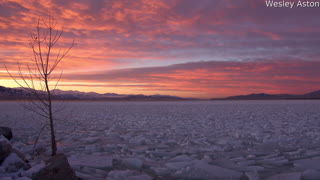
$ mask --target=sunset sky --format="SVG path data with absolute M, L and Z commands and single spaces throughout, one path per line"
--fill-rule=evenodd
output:
M 267 8 L 264 0 L 51 0 L 0 0 L 0 85 L 8 87 L 18 87 L 7 74 L 4 65 L 12 72 L 16 71 L 18 61 L 24 65 L 31 62 L 32 52 L 28 44 L 30 40 L 30 33 L 34 31 L 38 17 L 47 17 L 48 13 L 52 14 L 59 24 L 64 27 L 64 32 L 58 46 L 67 47 L 75 39 L 75 44 L 68 56 L 60 65 L 57 71 L 63 70 L 63 76 L 59 88 L 65 90 L 93 91 L 101 93 L 138 94 L 153 94 L 174 95 L 184 97 L 209 98 L 252 93 L 281 93 L 302 94 L 320 89 L 320 8 Z

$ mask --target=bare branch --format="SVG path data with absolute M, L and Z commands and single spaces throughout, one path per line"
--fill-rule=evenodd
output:
M 26 92 L 34 97 L 30 100 L 29 100 L 27 105 L 22 105 L 27 109 L 48 120 L 48 124 L 50 127 L 51 143 L 52 155 L 55 155 L 57 150 L 57 142 L 55 137 L 54 124 L 54 114 L 52 102 L 52 97 L 56 88 L 62 77 L 62 71 L 61 73 L 53 84 L 51 82 L 54 78 L 53 73 L 58 65 L 67 55 L 73 46 L 75 41 L 72 42 L 71 46 L 64 51 L 59 50 L 56 56 L 53 55 L 55 51 L 54 47 L 61 37 L 63 33 L 63 28 L 61 29 L 57 28 L 57 23 L 51 15 L 50 15 L 47 21 L 46 21 L 39 17 L 36 26 L 35 32 L 30 35 L 31 39 L 29 44 L 33 54 L 32 62 L 33 61 L 32 67 L 27 63 L 25 72 L 18 61 L 17 65 L 18 69 L 16 76 L 9 72 L 8 68 L 5 66 L 6 70 L 11 78 Z M 43 130 L 43 127 L 40 132 Z
M 34 144 L 33 149 L 31 154 L 33 154 L 34 153 L 39 140 L 39 138 L 43 130 L 48 126 L 49 126 L 49 124 L 45 124 L 40 130 L 37 136 Z

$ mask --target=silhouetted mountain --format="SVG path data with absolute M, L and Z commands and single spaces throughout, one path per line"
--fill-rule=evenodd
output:
M 109 93 L 101 94 L 93 92 L 89 92 L 71 91 L 64 91 L 57 89 L 54 92 L 54 99 L 58 99 L 75 100 L 98 100 L 115 99 L 127 97 L 127 95 L 121 95 L 113 93 Z
M 163 95 L 141 95 L 143 94 L 137 95 L 126 95 L 113 93 L 109 93 L 101 94 L 93 92 L 68 91 L 64 91 L 57 89 L 53 92 L 53 99 L 58 100 L 194 100 L 190 98 L 183 98 L 175 96 Z M 23 88 L 8 88 L 1 86 L 0 87 L 0 100 L 7 100 L 28 99 L 34 99 L 34 96 L 29 92 Z
M 177 96 L 161 95 L 155 94 L 157 95 L 141 95 L 143 94 L 135 95 L 130 94 L 128 95 L 123 94 L 109 93 L 101 94 L 93 92 L 68 91 L 65 91 L 57 89 L 53 93 L 53 99 L 56 100 L 200 100 L 193 98 L 182 98 Z M 224 98 L 214 98 L 210 100 L 266 100 L 289 99 L 320 99 L 320 90 L 316 91 L 302 95 L 280 94 L 268 94 L 264 93 L 233 96 L 228 97 Z M 28 91 L 23 88 L 9 88 L 0 86 L 0 100 L 7 100 L 30 99 L 34 99 L 34 96 Z
M 23 88 L 8 88 L 1 86 L 0 87 L 0 100 L 4 100 L 19 99 L 21 98 L 26 99 L 32 99 L 32 95 L 31 94 L 26 92 Z
M 233 96 L 225 98 L 226 99 L 289 99 L 297 97 L 295 96 L 297 95 L 283 94 L 271 94 L 262 93 L 258 94 L 251 94 L 247 95 Z
M 152 95 L 148 96 L 142 95 L 129 95 L 123 99 L 128 100 L 184 100 L 184 98 L 179 97 L 175 96 L 161 95 Z M 185 100 L 187 100 L 186 98 Z
M 320 90 L 316 91 L 303 95 L 307 98 L 318 99 L 320 99 Z
M 302 95 L 281 94 L 265 94 L 267 93 L 254 94 L 244 95 L 232 96 L 224 98 L 214 98 L 211 100 L 268 100 L 287 99 L 320 99 L 320 90 L 318 91 L 316 91 Z

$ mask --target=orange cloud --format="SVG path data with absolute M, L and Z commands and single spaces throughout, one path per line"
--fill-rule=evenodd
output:
M 80 88 L 85 86 L 78 84 L 81 82 L 89 82 L 93 83 L 91 88 L 96 88 L 96 91 L 102 92 L 106 92 L 106 90 L 121 89 L 121 92 L 134 93 L 153 94 L 158 93 L 162 94 L 167 93 L 188 97 L 193 96 L 206 98 L 211 97 L 222 97 L 239 94 L 258 93 L 262 92 L 269 93 L 293 93 L 300 94 L 319 89 L 315 84 L 319 84 L 318 76 L 320 75 L 317 70 L 320 66 L 320 62 L 310 61 L 300 61 L 302 60 L 288 61 L 285 60 L 279 61 L 260 61 L 238 62 L 199 62 L 182 64 L 178 64 L 170 66 L 128 69 L 115 70 L 104 72 L 97 72 L 82 74 L 65 74 L 63 81 L 66 82 L 78 82 L 78 83 L 72 83 L 74 87 Z M 135 84 L 135 86 L 130 86 L 130 84 Z M 85 88 L 89 88 L 86 84 Z M 121 87 L 125 87 L 124 91 Z
M 307 92 L 316 80 L 312 77 L 318 75 L 308 62 L 318 63 L 320 55 L 319 48 L 320 26 L 316 21 L 304 21 L 320 15 L 318 9 L 298 9 L 278 11 L 273 8 L 266 8 L 262 1 L 249 0 L 227 1 L 220 2 L 209 0 L 198 1 L 178 0 L 170 1 L 148 0 L 125 1 L 119 0 L 65 1 L 59 0 L 12 0 L 8 1 L 0 1 L 0 70 L 2 79 L 8 78 L 2 65 L 6 64 L 10 71 L 16 71 L 16 62 L 21 62 L 25 65 L 32 62 L 32 52 L 28 46 L 29 36 L 34 29 L 39 16 L 45 19 L 48 14 L 53 15 L 64 30 L 63 36 L 56 49 L 68 47 L 74 39 L 76 43 L 68 57 L 59 65 L 59 72 L 63 69 L 65 74 L 63 88 L 82 88 L 86 91 L 90 90 L 102 92 L 108 90 L 116 92 L 141 93 L 165 93 L 199 97 L 222 96 L 262 91 L 267 92 L 286 92 L 290 90 L 294 92 Z M 216 59 L 217 63 L 209 63 L 207 67 L 200 66 L 203 60 L 211 61 Z M 302 59 L 306 61 L 308 66 L 295 59 Z M 268 59 L 272 62 L 260 62 L 259 59 Z M 190 64 L 201 67 L 190 68 Z M 303 72 L 311 76 L 306 77 Z M 1 81 L 5 84 L 9 81 Z

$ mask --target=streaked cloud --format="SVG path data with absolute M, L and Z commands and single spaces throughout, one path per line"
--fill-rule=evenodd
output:
M 65 81 L 74 82 L 90 82 L 92 87 L 101 88 L 106 88 L 110 87 L 117 88 L 126 88 L 128 92 L 145 93 L 150 94 L 161 93 L 165 92 L 179 94 L 183 96 L 190 96 L 195 95 L 198 97 L 222 97 L 236 94 L 257 93 L 265 92 L 268 93 L 292 93 L 299 94 L 306 93 L 315 89 L 320 89 L 319 81 L 320 71 L 320 61 L 315 61 L 293 60 L 280 59 L 278 60 L 240 61 L 208 61 L 178 64 L 166 66 L 158 67 L 135 68 L 129 69 L 114 70 L 103 72 L 97 72 L 85 74 L 64 74 Z M 88 86 L 79 84 L 70 84 L 70 86 Z M 68 87 L 68 84 L 63 85 Z
M 301 8 L 287 9 L 267 8 L 264 1 L 248 0 L 203 0 L 199 1 L 189 0 L 137 0 L 133 1 L 121 0 L 32 0 L 28 1 L 18 0 L 0 0 L 0 64 L 7 64 L 9 70 L 15 70 L 17 61 L 24 63 L 30 63 L 31 51 L 28 46 L 29 36 L 35 26 L 39 16 L 44 17 L 50 12 L 64 28 L 63 38 L 60 42 L 59 47 L 67 47 L 73 40 L 77 42 L 67 59 L 61 64 L 60 69 L 64 69 L 65 77 L 64 88 L 80 88 L 86 91 L 90 90 L 102 92 L 125 92 L 119 87 L 126 87 L 131 83 L 139 83 L 138 85 L 128 86 L 127 91 L 142 93 L 181 93 L 185 96 L 205 97 L 254 92 L 258 91 L 298 93 L 316 89 L 313 81 L 306 79 L 305 73 L 315 76 L 319 75 L 312 66 L 305 66 L 311 63 L 318 64 L 320 53 L 320 22 L 319 18 L 320 12 L 318 8 Z M 286 73 L 290 71 L 290 75 L 283 74 L 275 76 L 281 66 L 287 66 Z M 89 82 L 99 83 L 99 87 L 91 84 L 90 88 L 78 84 Z M 298 87 L 293 83 L 310 84 Z M 190 68 L 194 66 L 205 66 L 198 69 Z M 257 71 L 248 71 L 255 67 Z M 5 71 L 0 65 L 0 72 Z M 294 63 L 300 65 L 295 68 Z M 3 77 L 8 78 L 4 72 Z

